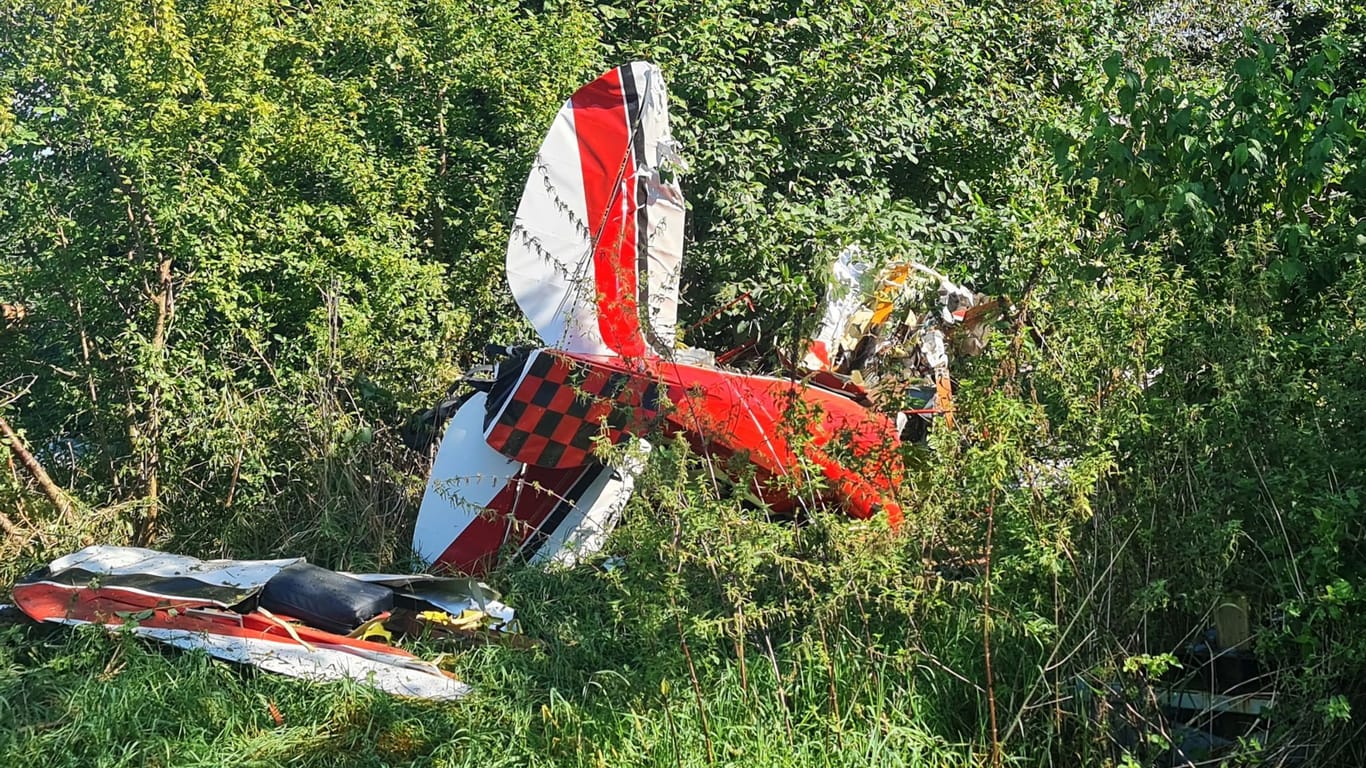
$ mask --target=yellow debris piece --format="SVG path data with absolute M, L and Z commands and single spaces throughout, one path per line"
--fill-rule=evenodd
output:
M 457 630 L 470 631 L 482 629 L 490 617 L 484 612 L 467 608 L 457 617 L 443 611 L 425 611 L 418 614 L 418 618 L 424 621 Z
M 367 621 L 351 633 L 350 637 L 373 642 L 381 642 L 392 645 L 394 641 L 393 634 L 384 626 L 383 622 L 388 616 L 387 612 Z

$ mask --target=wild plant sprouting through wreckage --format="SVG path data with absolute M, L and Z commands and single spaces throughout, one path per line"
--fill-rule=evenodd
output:
M 598 550 L 632 492 L 651 435 L 681 436 L 706 457 L 744 459 L 754 495 L 777 514 L 800 507 L 806 472 L 822 476 L 820 496 L 861 519 L 884 513 L 893 528 L 902 520 L 896 494 L 902 473 L 899 445 L 932 415 L 952 416 L 946 329 L 962 327 L 953 337 L 960 351 L 975 352 L 992 305 L 917 263 L 902 263 L 875 272 L 855 245 L 841 253 L 820 332 L 797 369 L 779 377 L 744 374 L 719 367 L 712 353 L 679 344 L 677 312 L 685 204 L 676 176 L 684 170 L 670 134 L 666 86 L 657 66 L 639 61 L 615 68 L 577 91 L 560 109 L 538 153 L 525 188 L 508 246 L 506 275 L 513 294 L 544 346 L 505 350 L 490 379 L 478 383 L 446 425 L 415 528 L 413 549 L 436 570 L 478 576 L 509 553 L 531 562 L 569 564 Z M 15 604 L 36 621 L 130 627 L 138 636 L 307 679 L 350 678 L 394 694 L 437 699 L 457 698 L 468 689 L 446 673 L 388 643 L 404 631 L 471 633 L 513 630 L 512 613 L 486 586 L 467 578 L 339 574 L 296 560 L 208 562 L 141 549 L 95 546 L 64 557 L 14 587 Z M 874 409 L 865 383 L 909 372 L 925 376 L 923 406 L 888 417 Z M 924 275 L 932 277 L 942 308 L 922 314 L 906 308 L 906 298 Z M 635 444 L 614 467 L 603 463 L 593 449 L 598 442 Z

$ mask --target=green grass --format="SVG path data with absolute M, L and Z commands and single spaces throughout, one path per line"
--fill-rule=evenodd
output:
M 981 692 L 953 675 L 976 676 L 974 615 L 926 588 L 910 539 L 893 540 L 880 525 L 821 518 L 802 529 L 761 521 L 736 503 L 708 498 L 704 480 L 664 468 L 637 500 L 610 545 L 624 564 L 611 572 L 589 565 L 551 572 L 515 567 L 492 577 L 540 647 L 420 648 L 474 687 L 475 693 L 460 702 L 436 704 L 392 698 L 352 684 L 307 684 L 94 630 L 22 625 L 0 629 L 0 765 L 87 766 L 279 765 L 678 766 L 965 766 L 982 764 L 987 736 Z M 929 660 L 915 624 L 918 616 L 937 627 L 958 624 Z
M 493 645 L 464 650 L 422 642 L 412 650 L 438 661 L 475 689 L 464 701 L 437 704 L 393 698 L 351 683 L 309 684 L 95 630 L 26 625 L 0 627 L 0 766 L 525 766 L 917 766 L 1119 766 L 1112 730 L 1067 700 L 1082 675 L 1105 685 L 1117 679 L 1114 649 L 1071 627 L 1096 616 L 1108 570 L 1100 569 L 1061 592 L 1017 546 L 1004 548 L 1008 526 L 998 531 L 990 614 L 993 684 L 989 687 L 984 643 L 984 571 L 970 553 L 952 568 L 924 560 L 946 522 L 920 514 L 897 536 L 880 521 L 856 522 L 830 512 L 799 525 L 766 521 L 735 498 L 717 497 L 705 472 L 689 471 L 689 452 L 660 446 L 607 550 L 622 563 L 610 571 L 593 564 L 549 571 L 513 566 L 489 576 L 538 646 L 522 649 Z M 349 551 L 350 561 L 393 562 L 402 552 Z M 989 700 L 996 701 L 1000 761 L 993 761 Z M 1141 680 L 1124 678 L 1141 702 Z
M 7 765 L 446 765 L 879 765 L 948 766 L 973 764 L 973 748 L 935 733 L 943 714 L 929 673 L 909 653 L 872 655 L 849 639 L 832 645 L 828 665 L 821 645 L 798 639 L 768 652 L 753 646 L 743 670 L 730 645 L 689 645 L 697 675 L 695 687 L 677 634 L 652 639 L 602 623 L 591 629 L 605 602 L 543 625 L 545 614 L 528 623 L 550 639 L 535 651 L 490 646 L 463 652 L 451 659 L 453 669 L 477 691 L 459 703 L 432 704 L 395 699 L 351 684 L 310 685 L 218 662 L 196 653 L 163 652 L 136 639 L 94 631 L 16 625 L 0 635 L 0 751 Z M 280 726 L 271 714 L 272 703 L 285 720 Z

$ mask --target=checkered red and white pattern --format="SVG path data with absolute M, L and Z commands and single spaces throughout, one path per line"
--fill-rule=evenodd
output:
M 574 563 L 581 556 L 597 551 L 631 493 L 635 475 L 634 467 L 611 468 L 591 460 L 572 467 L 553 469 L 518 462 L 495 451 L 483 440 L 483 423 L 487 409 L 485 393 L 476 393 L 451 417 L 437 455 L 414 529 L 414 550 L 438 569 L 469 574 L 484 573 L 503 555 L 514 554 L 530 562 Z
M 659 416 L 659 384 L 649 376 L 605 367 L 546 350 L 534 350 L 524 359 L 515 358 L 500 364 L 499 384 L 491 394 L 485 424 L 485 438 L 489 445 L 510 459 L 543 468 L 562 469 L 591 464 L 594 440 L 601 436 L 617 445 L 629 434 L 644 435 Z M 520 378 L 504 377 L 502 368 L 521 366 Z M 498 391 L 501 386 L 512 391 Z
M 592 463 L 593 440 L 600 435 L 614 444 L 631 435 L 646 437 L 656 428 L 668 435 L 682 435 L 699 451 L 712 458 L 743 456 L 757 471 L 755 491 L 777 510 L 790 510 L 796 501 L 789 491 L 775 490 L 769 479 L 789 478 L 782 488 L 805 486 L 799 474 L 804 461 L 826 478 L 835 497 L 855 516 L 867 517 L 884 508 L 895 521 L 900 515 L 893 499 L 902 474 L 894 422 L 867 409 L 848 396 L 789 379 L 751 375 L 666 361 L 580 355 L 541 349 L 500 365 L 498 382 L 489 398 L 484 432 L 487 444 L 509 459 L 542 468 L 561 470 Z

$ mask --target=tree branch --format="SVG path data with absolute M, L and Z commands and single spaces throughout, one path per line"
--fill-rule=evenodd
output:
M 21 439 L 13 430 L 4 417 L 0 415 L 0 436 L 6 440 L 10 449 L 17 457 L 26 470 L 37 483 L 44 494 L 58 511 L 60 516 L 64 521 L 70 519 L 74 508 L 69 496 L 54 482 L 43 467 L 26 447 Z

